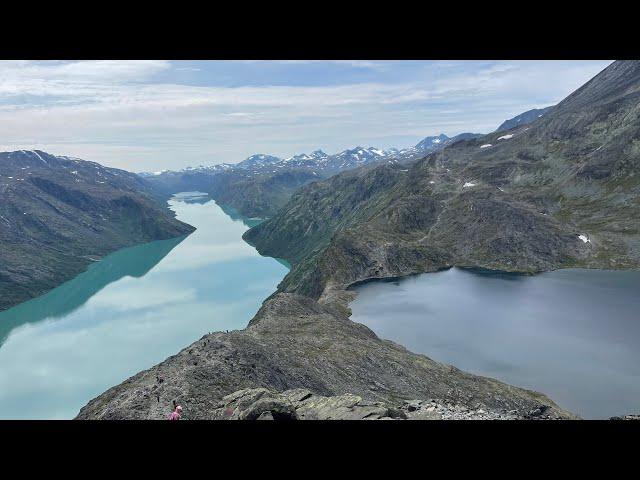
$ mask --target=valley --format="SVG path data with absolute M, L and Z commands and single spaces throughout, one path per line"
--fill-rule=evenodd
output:
M 0 417 L 4 419 L 71 419 L 89 399 L 140 370 L 156 363 L 210 331 L 242 330 L 287 271 L 286 267 L 274 259 L 262 257 L 241 239 L 242 234 L 253 222 L 240 218 L 232 219 L 204 194 L 173 196 L 170 205 L 177 218 L 198 228 L 193 233 L 172 239 L 155 241 L 118 250 L 91 264 L 86 271 L 45 294 L 0 313 L 0 401 L 5 407 Z M 158 403 L 156 396 L 146 392 L 147 397 Z M 161 398 L 163 407 L 168 399 L 164 394 Z
M 358 147 L 327 155 L 322 149 L 285 158 L 259 153 L 239 162 L 135 174 L 78 159 L 25 150 L 0 154 L 0 237 L 5 247 L 0 255 L 0 357 L 12 365 L 0 372 L 0 389 L 8 405 L 28 405 L 16 410 L 16 418 L 165 419 L 175 402 L 183 406 L 183 419 L 557 419 L 602 418 L 633 413 L 637 391 L 635 304 L 640 247 L 640 61 L 616 61 L 553 107 L 530 110 L 507 120 L 489 134 L 433 135 L 406 149 Z M 601 324 L 618 302 L 628 306 L 604 329 Z M 51 377 L 69 383 L 64 395 L 56 391 Z M 597 358 L 592 369 L 584 359 Z M 581 307 L 590 311 L 577 320 Z M 411 296 L 397 296 L 411 287 Z
M 136 393 L 143 387 L 151 388 L 157 372 L 171 372 L 178 401 L 190 406 L 189 418 L 205 418 L 221 398 L 243 389 L 261 387 L 280 391 L 305 388 L 324 396 L 351 394 L 367 400 L 397 404 L 403 401 L 435 399 L 461 408 L 508 412 L 518 418 L 531 418 L 533 412 L 545 412 L 544 418 L 574 418 L 544 395 L 466 373 L 404 349 L 349 319 L 354 292 L 348 288 L 367 281 L 442 270 L 455 266 L 531 274 L 563 268 L 638 269 L 640 260 L 639 160 L 636 143 L 639 133 L 640 63 L 631 61 L 616 62 L 532 123 L 480 137 L 459 141 L 405 166 L 398 161 L 375 163 L 300 187 L 276 215 L 246 232 L 243 237 L 263 254 L 288 260 L 293 267 L 243 332 L 207 335 L 185 350 L 149 370 L 143 371 L 88 403 L 77 418 L 153 418 L 156 408 Z

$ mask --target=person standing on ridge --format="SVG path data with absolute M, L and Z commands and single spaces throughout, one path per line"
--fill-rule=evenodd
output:
M 179 405 L 178 404 L 175 408 L 175 409 L 170 415 L 168 419 L 169 420 L 180 420 L 182 411 L 182 407 Z

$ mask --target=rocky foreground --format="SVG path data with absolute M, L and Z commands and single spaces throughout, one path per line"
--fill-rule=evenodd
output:
M 527 419 L 556 419 L 561 418 L 554 412 L 547 414 L 548 407 L 543 405 L 522 416 L 516 411 L 494 410 L 479 408 L 471 409 L 465 406 L 434 400 L 410 400 L 394 405 L 384 402 L 367 402 L 357 395 L 347 394 L 328 397 L 315 394 L 307 389 L 298 389 L 288 390 L 280 393 L 262 388 L 240 390 L 224 397 L 211 414 L 211 418 L 218 420 L 504 420 Z
M 227 333 L 219 332 L 206 335 L 190 346 L 151 369 L 141 372 L 89 402 L 79 413 L 77 419 L 164 419 L 171 411 L 174 400 L 183 406 L 183 419 L 205 419 L 220 418 L 220 412 L 238 400 L 228 396 L 240 390 L 262 388 L 279 392 L 302 389 L 323 397 L 342 397 L 325 402 L 347 402 L 344 398 L 361 398 L 350 407 L 366 415 L 372 412 L 383 418 L 385 408 L 403 410 L 405 401 L 417 399 L 437 399 L 434 409 L 427 411 L 432 405 L 427 402 L 419 409 L 426 416 L 448 418 L 463 418 L 467 416 L 495 418 L 526 418 L 533 411 L 541 411 L 548 418 L 577 418 L 559 407 L 543 394 L 511 386 L 490 378 L 476 376 L 409 351 L 397 344 L 379 338 L 365 326 L 351 321 L 341 310 L 321 305 L 308 297 L 292 294 L 278 294 L 267 300 L 246 329 Z

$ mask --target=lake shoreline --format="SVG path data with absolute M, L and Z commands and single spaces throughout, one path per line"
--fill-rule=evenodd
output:
M 440 404 L 477 410 L 480 404 L 498 418 L 504 415 L 515 418 L 577 418 L 556 405 L 543 394 L 507 385 L 493 379 L 475 376 L 409 351 L 395 343 L 381 340 L 369 329 L 349 319 L 345 311 L 349 295 L 346 291 L 329 301 L 319 303 L 310 298 L 277 290 L 262 301 L 262 305 L 247 327 L 229 332 L 210 333 L 149 369 L 141 371 L 122 384 L 116 385 L 93 399 L 82 408 L 77 419 L 157 418 L 166 407 L 164 396 L 157 403 L 137 393 L 172 387 L 172 399 L 185 405 L 185 418 L 208 418 L 221 397 L 244 388 L 253 388 L 257 385 L 276 386 L 278 390 L 289 388 L 309 388 L 321 395 L 355 394 L 369 401 L 383 401 L 395 404 L 402 399 L 441 399 Z M 317 348 L 318 343 L 331 345 L 330 350 Z M 402 364 L 402 377 L 392 366 Z M 157 384 L 156 377 L 164 378 L 162 385 Z M 403 378 L 411 379 L 408 387 Z
M 278 309 L 277 305 L 294 305 L 299 301 L 297 296 L 290 297 L 290 294 L 284 294 L 276 290 L 274 293 L 268 296 L 263 300 L 261 309 L 245 328 L 232 332 L 233 336 L 229 337 L 232 334 L 218 333 L 214 333 L 206 335 L 189 347 L 184 348 L 179 354 L 168 358 L 162 363 L 148 370 L 140 372 L 129 380 L 134 383 L 130 386 L 120 385 L 116 385 L 106 392 L 90 401 L 81 411 L 78 418 L 95 418 L 98 413 L 97 409 L 103 412 L 109 411 L 108 418 L 132 418 L 128 412 L 120 406 L 114 405 L 112 399 L 115 399 L 114 395 L 119 396 L 125 395 L 127 399 L 124 403 L 125 405 L 132 401 L 139 402 L 134 395 L 130 397 L 134 392 L 130 391 L 133 385 L 148 385 L 147 389 L 153 387 L 153 380 L 151 376 L 157 374 L 153 372 L 164 372 L 168 362 L 171 364 L 177 363 L 181 365 L 185 361 L 188 363 L 174 368 L 184 369 L 199 368 L 200 365 L 188 367 L 189 351 L 200 351 L 204 348 L 200 356 L 204 354 L 205 350 L 210 352 L 205 355 L 209 358 L 216 358 L 214 351 L 208 349 L 211 342 L 215 345 L 222 341 L 221 345 L 225 345 L 229 341 L 233 342 L 238 341 L 242 338 L 250 338 L 256 333 L 251 333 L 257 329 L 260 331 L 269 331 L 271 340 L 268 342 L 273 342 L 273 335 L 278 335 L 281 323 L 285 322 L 286 314 L 277 314 L 275 318 L 270 312 L 273 308 Z M 310 314 L 315 325 L 321 326 L 324 321 L 319 318 L 316 313 L 312 313 L 314 309 L 319 307 L 311 306 L 315 304 L 322 308 L 329 308 L 327 314 L 339 317 L 341 307 L 351 314 L 348 301 L 356 295 L 355 287 L 349 286 L 348 289 L 334 291 L 333 296 L 318 304 L 309 299 L 309 306 L 305 302 L 303 307 L 294 307 L 303 309 L 299 311 L 305 317 Z M 238 388 L 255 386 L 257 380 L 252 381 L 250 377 L 237 378 L 230 372 L 218 372 L 217 375 L 222 378 L 229 378 L 225 381 L 235 382 L 239 383 L 234 383 Z M 555 405 L 547 397 L 536 392 L 520 390 L 516 387 L 508 386 L 510 393 L 502 393 L 508 398 L 518 392 L 523 391 L 517 395 L 525 395 L 521 398 L 528 398 L 531 394 L 532 398 L 541 399 L 545 398 L 542 404 Z M 178 389 L 188 388 L 192 393 L 188 395 L 198 395 L 201 387 L 190 384 L 191 380 L 186 379 L 183 377 L 174 377 L 172 374 L 171 381 Z M 364 398 L 373 398 L 367 393 L 368 389 L 359 386 L 357 381 L 353 380 L 348 389 L 354 393 L 364 395 Z M 528 415 L 537 408 L 521 407 L 516 407 L 515 411 L 519 412 L 515 418 L 531 418 L 526 415 Z M 234 363 L 239 366 L 243 366 L 243 357 L 248 352 L 244 352 L 244 347 L 234 347 L 234 354 L 239 356 Z M 137 418 L 156 418 L 156 408 L 152 403 L 145 408 L 150 408 L 147 413 L 143 413 L 143 417 L 134 417 Z M 572 414 L 552 406 L 551 410 L 558 413 L 563 418 L 576 418 Z M 339 393 L 340 389 L 340 382 L 335 379 L 332 384 L 332 389 L 323 393 Z M 181 393 L 177 398 L 182 402 L 188 405 L 193 402 L 188 397 L 184 397 L 185 393 Z M 497 381 L 487 378 L 493 384 L 488 391 L 498 390 L 504 387 L 499 387 Z M 200 413 L 192 412 L 193 418 L 207 418 L 206 411 L 200 411 Z M 385 377 L 386 373 L 381 372 L 376 376 L 380 379 L 386 378 L 385 382 L 395 383 L 395 380 Z M 230 393 L 234 390 L 232 386 L 228 386 L 217 395 L 223 395 L 223 393 Z M 347 322 L 357 328 L 360 324 L 346 316 Z M 381 279 L 381 281 L 390 281 L 406 279 L 406 275 L 392 279 Z M 332 357 L 326 360 L 335 363 L 340 363 L 340 358 Z M 281 349 L 277 349 L 279 356 L 286 355 L 286 348 Z M 284 369 L 292 367 L 290 363 L 282 364 L 278 368 Z M 287 330 L 287 336 L 296 336 L 300 334 Z M 496 415 L 503 415 L 493 407 L 488 407 L 490 411 L 494 411 Z M 378 279 L 368 279 L 362 284 L 373 283 Z M 323 375 L 326 381 L 331 374 L 325 371 Z M 420 354 L 410 353 L 418 358 L 427 359 Z M 307 342 L 306 334 L 297 341 Z M 462 408 L 470 408 L 473 405 L 464 403 Z M 439 364 L 443 366 L 437 368 L 450 368 L 456 369 L 447 365 Z M 262 362 L 266 365 L 270 365 L 271 361 L 265 360 Z M 408 367 L 407 371 L 411 371 L 414 367 Z M 178 387 L 178 385 L 184 385 L 186 381 L 188 383 L 183 387 Z M 450 378 L 455 378 L 455 375 L 449 374 Z M 520 405 L 519 403 L 512 403 L 513 406 Z M 511 275 L 520 275 L 516 273 L 508 273 Z M 451 400 L 444 399 L 445 404 Z M 523 275 L 526 277 L 532 277 L 532 275 Z M 447 267 L 445 271 L 451 269 L 451 267 Z M 537 403 L 531 403 L 532 407 Z M 363 373 L 362 377 L 368 376 Z M 204 417 L 197 416 L 199 415 L 206 415 Z M 251 246 L 251 243 L 244 241 Z M 279 381 L 286 381 L 283 378 Z M 422 398 L 416 395 L 415 398 Z M 394 396 L 388 399 L 397 398 Z M 272 348 L 277 348 L 276 344 Z M 210 408 L 214 408 L 213 403 Z M 462 372 L 465 375 L 471 375 Z
M 178 217 L 197 227 L 193 233 L 172 239 L 149 242 L 118 250 L 89 265 L 86 271 L 42 295 L 0 313 L 0 360 L 5 365 L 0 371 L 0 397 L 10 418 L 37 419 L 73 418 L 81 406 L 104 390 L 124 380 L 140 370 L 163 360 L 212 330 L 236 330 L 245 327 L 267 296 L 273 292 L 288 269 L 281 263 L 260 255 L 242 240 L 241 235 L 249 227 L 239 219 L 231 219 L 211 200 L 200 195 L 184 195 L 173 198 L 169 203 Z

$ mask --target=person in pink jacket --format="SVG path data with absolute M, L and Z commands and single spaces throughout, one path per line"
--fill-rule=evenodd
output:
M 175 409 L 170 415 L 168 419 L 171 420 L 180 420 L 181 416 L 182 408 L 179 404 Z

